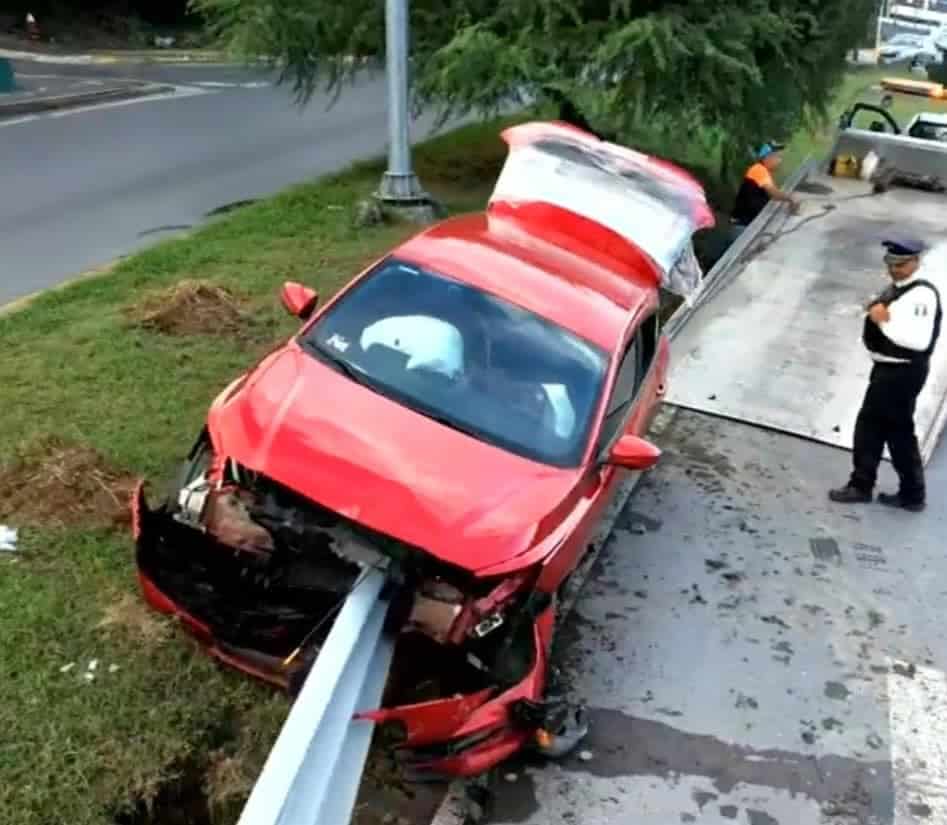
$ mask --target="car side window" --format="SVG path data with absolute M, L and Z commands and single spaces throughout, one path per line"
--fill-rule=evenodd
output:
M 598 443 L 599 449 L 603 450 L 611 446 L 623 429 L 631 406 L 640 384 L 641 372 L 641 335 L 640 330 L 629 345 L 622 359 L 613 389 L 607 405 Z

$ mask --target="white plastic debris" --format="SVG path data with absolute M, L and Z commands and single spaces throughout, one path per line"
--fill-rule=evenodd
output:
M 588 762 L 592 760 L 593 756 L 592 751 L 584 750 L 579 753 L 579 759 L 583 762 Z
M 90 683 L 95 680 L 95 675 L 92 671 L 88 671 L 83 674 L 83 678 Z
M 5 552 L 14 552 L 17 550 L 18 530 L 5 525 L 0 525 L 0 551 Z
M 70 662 L 60 668 L 60 673 L 67 673 L 72 670 L 75 666 L 75 662 Z
M 98 665 L 98 659 L 93 659 L 89 661 L 87 669 L 89 673 L 93 673 L 97 669 Z
M 113 674 L 119 671 L 120 667 L 119 665 L 115 664 L 111 664 L 108 669 L 109 674 Z

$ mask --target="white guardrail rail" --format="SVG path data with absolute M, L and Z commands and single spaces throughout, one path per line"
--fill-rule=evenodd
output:
M 350 821 L 373 731 L 374 723 L 353 720 L 353 714 L 379 707 L 394 650 L 394 641 L 384 630 L 390 603 L 385 592 L 387 571 L 370 568 L 363 574 L 345 602 L 294 703 L 238 821 L 238 825 L 347 825 Z
M 350 593 L 314 663 L 270 753 L 239 820 L 238 825 L 349 825 L 374 728 L 373 722 L 353 720 L 354 714 L 379 707 L 394 652 L 394 639 L 384 632 L 390 602 L 386 591 L 387 571 L 369 568 Z M 766 228 L 779 208 L 771 203 L 706 276 L 697 301 L 691 306 L 682 306 L 667 324 L 666 331 L 672 340 L 697 309 L 728 284 L 739 259 Z M 617 515 L 635 486 L 637 475 L 622 488 L 598 533 L 596 548 L 601 549 Z M 814 164 L 806 163 L 790 181 L 787 188 L 795 188 Z M 583 564 L 584 573 L 593 565 Z

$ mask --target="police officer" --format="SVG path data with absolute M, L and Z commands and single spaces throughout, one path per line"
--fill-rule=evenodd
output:
M 920 256 L 926 250 L 922 241 L 884 241 L 885 259 L 892 284 L 868 306 L 863 331 L 863 342 L 874 362 L 867 391 L 856 422 L 853 449 L 853 471 L 847 486 L 830 491 L 830 500 L 842 503 L 863 503 L 871 501 L 884 446 L 888 446 L 900 483 L 898 494 L 879 494 L 879 502 L 918 513 L 925 508 L 925 489 L 924 470 L 914 426 L 916 402 L 928 376 L 930 358 L 940 334 L 942 310 L 939 292 L 933 284 L 919 277 Z

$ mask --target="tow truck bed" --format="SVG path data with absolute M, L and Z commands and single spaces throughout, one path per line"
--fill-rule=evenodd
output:
M 866 182 L 817 174 L 802 184 L 805 209 L 798 217 L 775 219 L 776 226 L 759 237 L 725 275 L 729 284 L 698 308 L 675 342 L 675 363 L 668 400 L 675 405 L 790 433 L 846 449 L 851 446 L 854 424 L 871 366 L 860 340 L 865 302 L 886 286 L 879 243 L 886 235 L 909 232 L 933 245 L 924 265 L 924 275 L 947 293 L 947 196 L 903 187 L 875 196 Z M 924 458 L 927 462 L 944 424 L 944 400 L 947 395 L 947 347 L 941 346 L 934 357 L 929 381 L 919 400 L 917 423 Z

